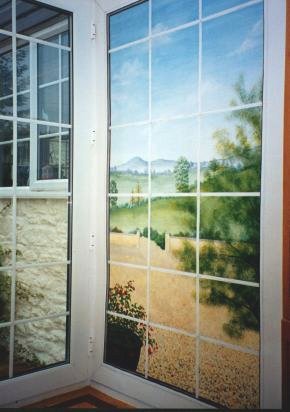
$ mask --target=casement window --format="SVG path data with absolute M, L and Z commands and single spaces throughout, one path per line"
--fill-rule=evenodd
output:
M 0 119 L 2 124 L 1 131 L 1 180 L 0 185 L 2 190 L 13 186 L 13 158 L 12 154 L 13 146 L 13 116 L 17 116 L 17 182 L 14 184 L 18 187 L 28 187 L 32 190 L 66 190 L 68 184 L 70 156 L 71 122 L 71 108 L 70 104 L 71 86 L 71 20 L 69 15 L 48 8 L 38 6 L 34 3 L 18 1 L 16 5 L 16 54 L 12 53 L 13 36 L 11 30 L 11 7 L 9 2 L 1 2 L 1 12 L 3 19 L 1 26 L 1 49 L 0 66 L 1 76 Z M 17 82 L 15 91 L 17 98 L 13 101 L 13 64 L 16 65 Z

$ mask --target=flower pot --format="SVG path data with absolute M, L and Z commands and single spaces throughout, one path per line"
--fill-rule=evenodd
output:
M 127 370 L 135 372 L 137 368 L 140 356 L 141 346 L 142 348 L 142 342 L 138 336 L 133 332 L 131 330 L 118 325 L 108 323 L 107 328 L 107 337 L 106 344 L 105 361 L 110 364 L 117 367 Z

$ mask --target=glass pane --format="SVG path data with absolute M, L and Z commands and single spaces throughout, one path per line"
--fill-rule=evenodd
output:
M 12 29 L 12 4 L 11 0 L 0 0 L 0 29 L 11 31 Z
M 0 199 L 0 266 L 4 267 L 11 265 L 12 261 L 12 199 Z
M 20 375 L 31 371 L 48 367 L 56 364 L 65 362 L 67 357 L 66 350 L 66 318 L 61 317 L 59 318 L 49 319 L 23 324 L 19 324 L 15 326 L 14 363 L 14 376 Z
M 70 131 L 69 129 L 62 129 L 61 142 L 61 174 L 60 178 L 63 179 L 69 179 L 70 175 L 70 142 L 71 138 Z
M 0 271 L 0 325 L 4 322 L 10 322 L 11 297 L 11 273 L 4 272 Z M 3 250 L 2 245 L 0 245 L 0 266 L 2 266 L 1 262 L 2 258 L 3 252 L 6 253 Z M 0 340 L 1 338 L 1 328 L 0 330 Z M 1 356 L 0 354 L 0 358 L 1 360 Z M 1 377 L 1 373 L 0 371 L 0 375 Z M 0 368 L 1 370 L 1 365 Z
M 122 198 L 110 197 L 110 261 L 128 262 L 138 264 L 147 264 L 148 246 L 148 242 L 147 237 L 144 232 L 146 227 L 148 227 L 148 200 L 145 198 L 133 196 L 130 198 Z
M 0 114 L 9 116 L 13 116 L 13 101 L 12 97 L 13 93 L 13 78 L 12 71 L 13 73 L 12 62 L 12 38 L 4 35 L 0 34 L 0 80 L 1 78 L 0 87 Z
M 24 263 L 66 262 L 67 258 L 67 250 L 68 246 L 67 242 L 68 222 L 68 208 L 66 199 L 19 199 L 17 205 L 17 261 Z
M 202 342 L 200 345 L 200 396 L 221 405 L 234 409 L 259 409 L 259 357 L 246 353 L 239 352 L 222 346 Z
M 157 323 L 170 327 L 187 331 L 191 333 L 195 333 L 196 323 L 196 302 L 195 298 L 196 288 L 196 280 L 190 277 L 170 274 L 156 271 L 152 271 L 150 278 L 150 322 Z
M 146 325 L 143 323 L 117 317 L 111 315 L 107 315 L 106 336 L 106 341 L 104 361 L 109 364 L 122 369 L 144 375 L 145 373 L 145 356 L 146 334 Z
M 108 309 L 109 311 L 129 316 L 136 319 L 145 320 L 146 318 L 146 295 L 147 271 L 139 269 L 120 266 L 111 265 L 110 270 L 110 284 L 108 298 Z
M 30 87 L 30 48 L 29 43 L 21 39 L 17 39 L 17 92 L 19 93 L 20 92 L 29 91 Z
M 260 288 L 207 280 L 200 280 L 200 333 L 205 336 L 231 343 L 240 346 L 251 348 L 258 351 L 259 349 L 260 309 L 259 306 Z
M 151 184 L 152 192 L 157 193 L 196 192 L 197 156 L 197 139 L 198 127 L 196 119 L 187 119 L 185 120 L 180 120 L 164 122 L 153 124 L 152 129 L 151 158 Z M 178 146 L 176 143 L 178 140 Z
M 202 106 L 203 110 L 208 110 L 225 108 L 230 106 L 260 102 L 262 98 L 261 91 L 261 86 L 263 70 L 263 5 L 261 3 L 209 21 L 203 24 L 203 62 L 202 85 Z
M 42 85 L 59 80 L 60 53 L 60 50 L 54 47 L 44 46 L 46 45 L 37 44 L 37 64 L 38 68 L 37 72 L 38 76 L 38 85 Z
M 70 65 L 70 53 L 67 51 L 61 51 L 61 78 L 64 79 L 69 77 Z
M 58 123 L 60 119 L 59 118 L 59 85 L 57 84 L 48 86 L 42 87 L 38 89 L 38 119 L 46 121 L 54 122 Z
M 155 38 L 152 42 L 152 118 L 166 118 L 171 116 L 191 114 L 197 111 L 198 83 L 198 27 L 191 27 L 189 28 Z
M 59 134 L 56 135 L 52 137 L 39 139 L 38 150 L 38 157 L 39 161 L 38 172 L 38 179 L 41 180 L 59 179 L 60 165 L 59 159 L 60 141 Z
M 200 155 L 201 159 L 201 187 L 202 191 L 211 192 L 229 192 L 233 191 L 250 192 L 259 192 L 261 185 L 261 155 L 262 133 L 262 112 L 260 108 L 253 108 L 226 113 L 206 115 L 202 117 L 202 130 Z
M 30 125 L 29 123 L 19 122 L 17 124 L 17 138 L 18 140 L 23 139 L 30 139 Z
M 198 9 L 199 7 L 198 0 L 154 0 L 152 3 L 152 30 L 153 34 L 157 33 L 182 25 L 193 21 L 198 19 Z
M 233 7 L 249 2 L 249 0 L 203 0 L 202 3 L 202 11 L 203 17 L 206 17 L 212 14 L 214 14 Z
M 9 378 L 9 357 L 10 337 L 10 328 L 6 327 L 2 328 L 0 328 L 0 380 Z
M 62 314 L 66 312 L 67 304 L 67 265 L 56 266 L 18 270 L 16 280 L 16 302 L 15 313 L 16 319 L 28 319 L 40 317 L 43 317 L 54 314 Z
M 239 279 L 246 281 L 259 282 L 260 248 L 260 198 L 232 197 L 223 197 L 225 198 L 212 197 L 201 199 L 201 222 L 200 235 L 201 239 L 200 250 L 200 273 L 216 276 Z
M 148 126 L 133 126 L 122 128 L 112 129 L 111 134 L 111 139 L 110 178 L 110 194 L 121 193 L 127 194 L 130 193 L 146 193 L 148 190 L 148 150 L 149 146 L 148 139 Z
M 11 141 L 13 140 L 13 122 L 11 121 L 0 119 L 0 142 Z
M 24 93 L 26 94 L 21 94 L 17 96 L 17 103 L 18 107 L 17 109 L 18 117 L 25 118 L 29 118 L 30 116 L 30 93 Z
M 148 374 L 149 378 L 162 382 L 194 394 L 195 390 L 195 339 L 191 337 L 165 330 L 158 329 L 154 327 L 150 331 L 150 338 L 152 342 L 152 352 L 149 358 L 149 369 Z
M 156 267 L 166 268 L 174 270 L 176 269 L 196 273 L 196 249 L 195 245 L 196 241 L 196 199 L 187 197 L 178 198 L 170 197 L 166 198 L 153 198 L 151 205 L 151 227 L 150 236 L 151 240 L 150 244 L 151 252 L 151 264 Z M 148 231 L 147 228 L 142 232 L 145 237 Z
M 148 36 L 149 24 L 149 7 L 147 1 L 117 13 L 110 16 L 110 48 L 115 48 L 124 44 L 135 41 Z
M 17 186 L 29 186 L 30 164 L 30 143 L 29 141 L 25 141 L 23 142 L 19 142 L 17 146 Z
M 61 102 L 62 108 L 62 114 L 61 123 L 66 124 L 70 124 L 70 96 L 69 81 L 65 81 L 61 83 L 61 88 L 62 104 Z
M 17 26 L 17 33 L 23 34 L 59 44 L 59 37 L 55 34 L 66 32 L 70 29 L 70 24 L 69 13 L 59 11 L 57 9 L 27 0 L 17 0 L 16 4 Z
M 148 43 L 145 43 L 127 48 L 110 54 L 111 84 L 111 123 L 114 125 L 148 120 L 149 98 L 149 68 Z
M 13 153 L 13 148 L 12 144 L 3 144 L 1 145 L 0 146 L 0 187 L 12 187 L 13 183 L 12 175 Z

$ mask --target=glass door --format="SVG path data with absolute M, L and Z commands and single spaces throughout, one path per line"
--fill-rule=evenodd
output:
M 108 252 L 107 319 L 104 362 L 108 364 L 215 405 L 232 408 L 260 408 L 260 215 L 264 26 L 263 1 L 230 1 L 194 0 L 188 1 L 150 0 L 140 2 L 112 13 L 108 16 L 109 103 Z

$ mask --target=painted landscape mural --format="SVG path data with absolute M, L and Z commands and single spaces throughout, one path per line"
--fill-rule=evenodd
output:
M 198 22 L 198 1 L 152 0 L 152 26 L 148 34 L 148 1 L 112 15 L 110 19 L 111 123 L 109 189 L 109 274 L 105 362 L 217 405 L 233 408 L 259 408 L 260 252 L 260 208 L 262 121 L 263 2 L 247 2 L 239 0 L 202 0 L 202 16 L 214 16 L 203 22 Z M 130 21 L 130 30 L 123 34 L 120 27 Z M 141 14 L 145 25 L 136 23 L 135 17 Z M 203 34 L 199 49 L 199 23 Z M 181 26 L 192 21 L 188 28 Z M 142 42 L 130 43 L 145 38 Z

